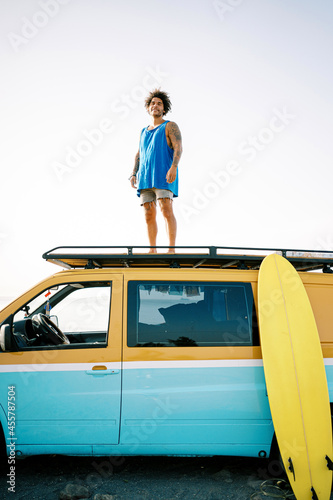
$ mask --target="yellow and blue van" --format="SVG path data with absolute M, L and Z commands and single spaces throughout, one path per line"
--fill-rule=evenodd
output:
M 189 247 L 176 250 L 175 254 L 147 254 L 142 247 L 57 247 L 42 256 L 65 269 L 38 284 L 0 311 L 0 437 L 2 447 L 10 455 L 14 447 L 16 456 L 45 454 L 88 455 L 181 455 L 196 456 L 233 455 L 255 457 L 269 457 L 274 437 L 274 430 L 267 396 L 257 323 L 257 292 L 258 270 L 263 257 L 272 250 Z M 332 254 L 281 250 L 299 271 L 312 305 L 322 344 L 331 403 L 333 403 L 333 346 L 332 313 L 333 295 Z

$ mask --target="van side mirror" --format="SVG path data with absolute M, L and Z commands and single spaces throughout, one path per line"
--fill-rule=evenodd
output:
M 12 337 L 11 326 L 8 324 L 3 324 L 0 328 L 0 347 L 2 351 L 12 351 L 13 349 L 13 341 Z

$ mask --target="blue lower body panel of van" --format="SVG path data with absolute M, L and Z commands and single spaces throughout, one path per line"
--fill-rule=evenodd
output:
M 172 454 L 262 456 L 269 453 L 274 432 L 267 396 L 263 369 L 261 360 L 235 360 L 226 362 L 214 361 L 124 362 L 123 377 L 122 408 L 120 445 L 135 454 L 142 453 L 148 449 L 155 454 Z

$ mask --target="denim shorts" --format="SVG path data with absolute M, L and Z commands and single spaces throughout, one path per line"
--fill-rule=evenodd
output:
M 141 205 L 148 202 L 152 202 L 152 201 L 156 203 L 156 200 L 164 198 L 168 198 L 172 200 L 173 199 L 173 195 L 172 191 L 163 189 L 153 188 L 148 188 L 150 189 L 145 189 L 140 191 L 140 201 Z

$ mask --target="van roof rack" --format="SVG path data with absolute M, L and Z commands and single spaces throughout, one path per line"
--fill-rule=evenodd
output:
M 259 269 L 261 263 L 265 256 L 274 253 L 280 254 L 289 260 L 298 271 L 304 271 L 321 270 L 326 273 L 333 273 L 333 251 L 272 249 L 272 248 L 223 247 L 209 246 L 199 246 L 171 247 L 175 253 L 168 253 L 170 247 L 153 247 L 157 253 L 149 253 L 151 247 L 145 246 L 65 246 L 63 247 L 56 247 L 43 254 L 44 259 L 68 269 L 81 268 L 89 269 L 96 268 L 139 267 L 205 268 L 246 269 Z

